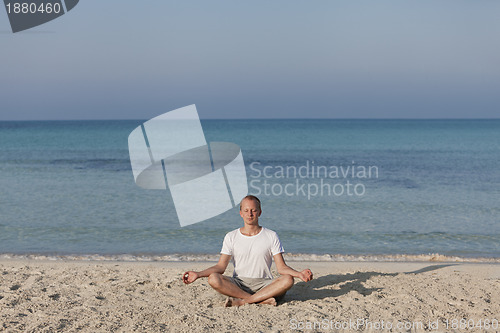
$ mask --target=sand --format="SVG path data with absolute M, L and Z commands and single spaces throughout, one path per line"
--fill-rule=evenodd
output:
M 0 331 L 13 332 L 21 331 L 32 332 L 126 332 L 130 331 L 153 332 L 332 332 L 340 331 L 393 332 L 423 331 L 440 332 L 500 332 L 500 264 L 426 262 L 412 263 L 389 262 L 287 262 L 296 269 L 312 268 L 315 276 L 313 281 L 306 283 L 297 280 L 282 302 L 276 307 L 261 305 L 249 305 L 237 308 L 223 308 L 225 297 L 212 290 L 204 278 L 185 286 L 180 279 L 185 270 L 199 270 L 214 264 L 209 262 L 136 262 L 4 260 L 0 261 Z

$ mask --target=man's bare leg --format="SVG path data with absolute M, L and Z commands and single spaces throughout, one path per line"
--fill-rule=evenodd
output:
M 241 297 L 234 299 L 229 300 L 226 304 L 231 303 L 226 306 L 238 306 L 255 303 L 262 304 L 276 305 L 276 301 L 274 297 L 284 294 L 287 291 L 293 286 L 294 282 L 294 278 L 290 275 L 282 275 L 270 284 L 249 297 Z
M 240 288 L 235 284 L 228 278 L 218 273 L 212 273 L 208 278 L 208 282 L 215 290 L 224 295 L 232 297 L 239 298 L 243 299 L 252 296 L 252 295 L 246 292 Z

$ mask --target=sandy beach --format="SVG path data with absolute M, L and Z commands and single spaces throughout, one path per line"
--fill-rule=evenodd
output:
M 190 285 L 184 285 L 180 279 L 185 270 L 198 270 L 210 266 L 212 262 L 135 262 L 14 260 L 2 259 L 0 263 L 0 331 L 13 332 L 21 331 L 32 332 L 112 332 L 116 331 L 167 332 L 267 332 L 319 331 L 414 332 L 424 331 L 443 332 L 500 332 L 500 264 L 441 262 L 287 262 L 296 269 L 312 268 L 315 277 L 313 281 L 305 283 L 298 280 L 278 306 L 252 305 L 236 308 L 223 308 L 225 297 L 218 294 L 209 287 L 206 279 L 201 279 Z

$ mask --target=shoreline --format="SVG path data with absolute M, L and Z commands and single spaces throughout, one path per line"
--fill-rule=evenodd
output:
M 24 254 L 12 253 L 0 253 L 0 260 L 14 260 L 81 261 L 88 262 L 92 261 L 101 262 L 113 261 L 120 262 L 214 262 L 218 261 L 220 254 L 214 254 L 181 253 L 167 254 L 60 254 L 28 253 Z M 282 254 L 287 262 L 414 262 L 418 263 L 433 262 L 479 263 L 500 264 L 500 257 L 464 257 L 434 253 L 424 254 L 366 254 L 360 255 L 326 254 L 290 253 L 286 253 Z
M 500 327 L 493 329 L 491 324 L 500 320 L 500 266 L 494 263 L 420 262 L 290 262 L 291 266 L 298 270 L 309 268 L 314 272 L 314 279 L 306 284 L 297 278 L 295 284 L 278 306 L 250 305 L 238 308 L 224 308 L 225 297 L 215 292 L 204 277 L 187 286 L 181 282 L 182 274 L 188 270 L 200 270 L 214 264 L 210 262 L 165 262 L 85 261 L 0 259 L 0 330 L 13 331 L 67 331 L 98 332 L 121 331 L 175 332 L 226 331 L 259 331 L 268 332 L 329 331 L 390 332 L 379 327 L 382 322 L 394 325 L 392 331 L 411 331 L 395 329 L 398 324 L 417 325 L 410 330 L 416 332 L 471 331 L 450 326 L 464 318 L 474 324 L 489 322 L 489 329 L 473 330 L 491 332 L 499 331 Z M 232 265 L 228 265 L 225 275 L 232 274 Z M 341 327 L 350 322 L 359 326 Z

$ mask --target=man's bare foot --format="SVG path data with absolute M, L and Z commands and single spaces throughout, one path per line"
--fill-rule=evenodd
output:
M 231 307 L 232 305 L 233 298 L 232 297 L 228 297 L 225 302 L 224 306 L 227 307 Z
M 277 306 L 277 302 L 275 298 L 274 297 L 270 297 L 272 298 L 269 298 L 263 301 L 258 303 L 259 304 L 264 304 L 273 306 Z
M 230 307 L 241 306 L 246 304 L 243 299 L 238 298 L 228 297 L 225 303 L 225 307 Z
M 244 304 L 242 299 L 230 297 L 228 297 L 225 303 L 225 307 L 229 307 L 240 306 Z
M 243 299 L 238 298 L 228 297 L 225 303 L 225 307 L 230 307 L 241 306 L 247 304 Z M 258 304 L 262 304 L 274 306 L 277 306 L 277 302 L 274 296 L 263 301 L 258 303 Z

